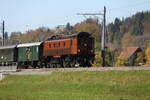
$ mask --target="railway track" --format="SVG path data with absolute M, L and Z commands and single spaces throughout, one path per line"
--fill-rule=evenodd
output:
M 61 72 L 76 71 L 102 71 L 117 70 L 121 71 L 136 70 L 150 70 L 150 66 L 144 66 L 140 67 L 142 66 L 138 67 L 137 66 L 133 67 L 95 67 L 81 68 L 50 68 L 36 69 L 21 69 L 17 71 L 26 72 L 42 72 L 46 71 L 44 72 L 51 71 Z
M 137 70 L 150 70 L 150 66 L 148 67 L 149 66 L 145 67 L 147 66 L 143 66 L 141 67 L 98 67 L 82 68 L 51 68 L 35 69 L 25 69 L 9 70 L 0 70 L 0 80 L 1 80 L 7 76 L 10 75 L 45 75 L 50 74 L 54 72 L 68 72 L 83 71 L 113 71 L 111 70 L 122 71 Z
M 137 66 L 133 66 L 135 67 L 132 66 L 130 67 L 89 67 L 81 68 L 83 67 L 77 68 L 48 68 L 34 69 L 13 69 L 15 68 L 11 69 L 13 68 L 7 69 L 9 68 L 5 69 L 0 69 L 0 72 L 54 72 L 52 71 L 56 72 L 54 71 L 59 72 L 63 72 L 67 71 L 65 72 L 72 71 L 105 71 L 116 70 L 121 71 L 136 70 L 150 70 L 150 66 L 141 66 L 143 67 L 139 66 L 141 67 Z

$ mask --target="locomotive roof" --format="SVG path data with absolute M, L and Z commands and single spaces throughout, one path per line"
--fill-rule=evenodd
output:
M 68 35 L 63 35 L 63 37 L 61 37 L 62 34 L 57 35 L 53 35 L 48 38 L 47 40 L 54 40 L 65 39 L 77 37 L 87 36 L 91 35 L 87 32 L 79 32 L 74 34 Z M 59 36 L 60 36 L 60 37 L 59 38 Z
M 0 47 L 0 49 L 12 49 L 16 47 L 16 45 L 12 45 L 10 46 L 4 46 Z
M 37 42 L 33 43 L 26 43 L 17 45 L 17 47 L 26 47 L 37 46 L 41 44 L 43 42 Z
M 79 37 L 85 35 L 89 35 L 87 36 L 91 35 L 87 32 L 80 32 L 73 34 L 66 36 L 66 38 L 68 38 Z

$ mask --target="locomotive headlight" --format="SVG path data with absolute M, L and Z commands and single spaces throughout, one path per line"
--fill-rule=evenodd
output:
M 84 45 L 85 46 L 87 46 L 86 42 Z

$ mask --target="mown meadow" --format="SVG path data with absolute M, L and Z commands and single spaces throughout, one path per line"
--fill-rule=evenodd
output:
M 52 74 L 48 75 L 12 75 L 8 76 L 0 82 L 0 100 L 150 100 L 150 71 L 138 70 L 140 71 L 90 71 L 68 72 L 53 72 Z

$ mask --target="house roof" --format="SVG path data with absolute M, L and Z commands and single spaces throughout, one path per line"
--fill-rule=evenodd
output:
M 122 57 L 126 60 L 130 58 L 137 50 L 143 50 L 141 48 L 137 47 L 131 47 L 127 48 L 123 49 L 123 50 L 120 55 Z

